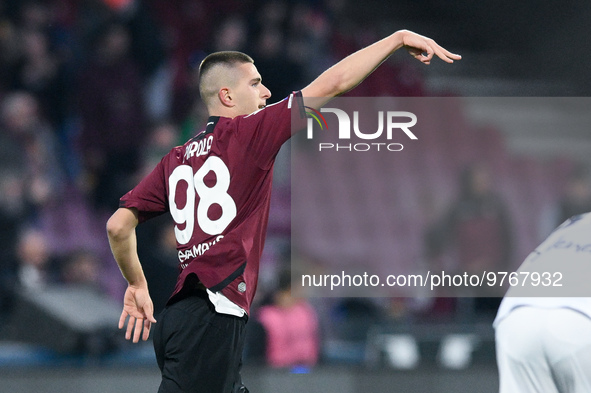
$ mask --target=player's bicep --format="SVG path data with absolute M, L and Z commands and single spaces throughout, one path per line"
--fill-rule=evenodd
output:
M 326 84 L 322 83 L 315 79 L 312 83 L 301 90 L 304 102 L 306 107 L 310 107 L 315 109 L 319 109 L 333 98 L 337 96 L 336 88 L 332 88 Z
M 133 208 L 119 208 L 109 219 L 107 222 L 107 231 L 109 238 L 113 239 L 126 238 L 134 229 L 138 224 L 138 213 L 137 209 Z

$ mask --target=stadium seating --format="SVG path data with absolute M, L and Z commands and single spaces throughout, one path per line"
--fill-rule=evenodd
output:
M 564 176 L 572 165 L 568 159 L 543 160 L 535 157 L 518 156 L 509 150 L 503 132 L 491 125 L 474 124 L 466 117 L 462 98 L 448 98 L 430 103 L 427 98 L 422 107 L 415 103 L 417 113 L 430 114 L 421 117 L 422 125 L 418 140 L 406 142 L 402 152 L 355 152 L 341 151 L 313 152 L 314 146 L 302 146 L 292 149 L 292 244 L 316 261 L 321 261 L 326 267 L 355 268 L 383 275 L 414 273 L 424 268 L 424 236 L 426 231 L 442 214 L 457 195 L 459 188 L 459 174 L 466 164 L 484 162 L 491 170 L 495 189 L 508 204 L 513 225 L 516 248 L 512 266 L 516 266 L 539 241 L 539 228 L 540 212 L 556 201 L 564 181 Z M 394 292 L 390 296 L 410 294 Z

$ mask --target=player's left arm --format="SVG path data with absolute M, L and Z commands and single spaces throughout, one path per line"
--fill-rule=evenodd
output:
M 151 325 L 157 321 L 153 318 L 154 307 L 148 291 L 148 286 L 137 252 L 137 242 L 135 229 L 139 222 L 137 208 L 119 208 L 107 222 L 107 232 L 110 246 L 114 257 L 122 273 L 128 284 L 124 297 L 124 306 L 119 322 L 119 329 L 124 327 L 126 318 L 129 317 L 125 338 L 137 343 L 141 337 L 144 341 L 148 339 Z
M 435 55 L 447 63 L 451 63 L 455 60 L 460 60 L 461 56 L 450 52 L 439 45 L 432 39 L 407 30 L 400 30 L 387 37 L 368 46 L 348 56 L 324 72 L 310 84 L 301 91 L 304 98 L 318 98 L 318 100 L 307 100 L 306 105 L 318 108 L 329 100 L 350 90 L 360 83 L 391 55 L 400 48 L 405 47 L 411 55 L 425 64 L 429 64 Z

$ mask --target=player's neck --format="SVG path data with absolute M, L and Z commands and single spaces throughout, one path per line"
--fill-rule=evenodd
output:
M 216 116 L 220 117 L 233 118 L 239 116 L 239 115 L 235 109 L 236 108 L 230 107 L 218 106 L 214 108 L 210 108 L 208 111 L 209 116 Z

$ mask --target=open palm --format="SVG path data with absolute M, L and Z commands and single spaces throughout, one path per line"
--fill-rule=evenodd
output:
M 140 336 L 144 341 L 148 340 L 151 324 L 156 322 L 153 316 L 153 303 L 151 299 L 147 288 L 128 286 L 125 292 L 123 310 L 120 317 L 119 324 L 119 329 L 123 328 L 128 316 L 127 327 L 125 337 L 128 340 L 132 339 L 133 332 L 133 343 L 139 342 Z

